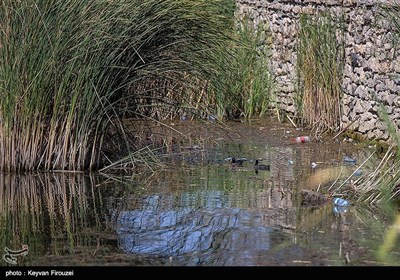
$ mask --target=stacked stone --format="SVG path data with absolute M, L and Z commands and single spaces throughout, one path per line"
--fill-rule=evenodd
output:
M 399 127 L 400 121 L 400 100 L 398 94 L 400 91 L 400 79 L 396 77 L 400 74 L 400 59 L 393 45 L 393 33 L 387 20 L 381 16 L 380 9 L 373 1 L 365 1 L 366 3 L 347 11 L 348 23 L 346 33 L 345 47 L 346 61 L 344 72 L 343 85 L 344 92 L 342 121 L 345 124 L 355 121 L 352 127 L 354 131 L 366 136 L 370 139 L 389 141 L 389 135 L 387 131 L 387 124 L 381 121 L 379 117 L 379 106 L 383 105 L 384 110 L 389 114 L 391 120 Z
M 268 28 L 266 37 L 270 36 L 271 60 L 271 69 L 275 76 L 277 108 L 295 116 L 296 114 L 295 100 L 297 79 L 296 66 L 297 55 L 296 48 L 300 14 L 312 14 L 323 11 L 327 11 L 336 18 L 344 18 L 345 24 L 344 40 L 345 44 L 345 63 L 343 75 L 342 128 L 353 122 L 349 129 L 365 136 L 369 139 L 391 141 L 386 124 L 379 119 L 379 106 L 383 105 L 393 123 L 399 128 L 400 124 L 400 52 L 396 50 L 393 42 L 394 34 L 387 19 L 381 16 L 380 3 L 389 4 L 393 2 L 381 0 L 237 0 L 237 13 L 240 19 L 246 15 L 254 22 L 255 28 L 260 22 L 269 27 Z

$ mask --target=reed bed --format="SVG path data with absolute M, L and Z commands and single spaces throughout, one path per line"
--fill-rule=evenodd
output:
M 271 53 L 269 45 L 262 44 L 262 42 L 267 42 L 271 37 L 268 24 L 260 22 L 256 27 L 251 20 L 245 17 L 239 22 L 236 34 L 239 44 L 233 48 L 233 55 L 234 59 L 230 75 L 226 74 L 225 77 L 232 79 L 227 83 L 228 93 L 226 96 L 231 100 L 226 101 L 230 109 L 228 111 L 234 116 L 242 116 L 247 119 L 254 117 L 261 117 L 269 111 L 274 88 L 274 77 L 269 65 Z
M 340 105 L 341 97 L 342 74 L 344 62 L 343 30 L 340 23 L 335 22 L 331 15 L 326 13 L 321 13 L 313 16 L 306 14 L 302 14 L 300 18 L 300 28 L 298 42 L 298 54 L 297 67 L 299 82 L 297 101 L 297 106 L 305 123 L 318 133 L 335 131 L 340 126 L 341 109 Z
M 190 93 L 203 91 L 196 86 L 205 84 L 215 92 L 220 87 L 214 75 L 222 70 L 224 60 L 218 59 L 230 39 L 227 30 L 231 30 L 233 19 L 226 16 L 227 11 L 220 7 L 228 1 L 182 0 L 161 0 L 101 1 L 69 0 L 56 2 L 35 0 L 25 1 L 3 0 L 0 5 L 0 169 L 4 171 L 21 171 L 41 169 L 50 170 L 93 170 L 102 165 L 104 152 L 103 145 L 106 139 L 109 126 L 122 127 L 119 120 L 123 110 L 141 113 L 139 109 L 148 106 L 180 106 L 190 99 Z M 126 135 L 122 132 L 121 144 L 129 145 Z M 120 107 L 130 99 L 134 106 L 127 108 Z M 179 99 L 178 103 L 168 104 L 169 96 L 171 100 Z M 167 85 L 167 90 L 160 91 L 160 85 Z M 178 85 L 182 90 L 172 91 Z M 208 104 L 203 101 L 202 108 L 206 108 Z

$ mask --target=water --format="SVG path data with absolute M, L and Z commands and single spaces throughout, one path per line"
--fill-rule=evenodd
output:
M 16 176 L 0 174 L 1 189 L 0 193 L 1 211 L 1 247 L 17 250 L 28 244 L 29 254 L 16 256 L 17 265 L 133 265 L 202 266 L 305 265 L 400 265 L 400 247 L 398 241 L 383 260 L 377 257 L 377 251 L 383 243 L 383 237 L 393 221 L 394 210 L 389 207 L 372 208 L 365 204 L 353 203 L 344 209 L 335 207 L 332 201 L 319 205 L 303 205 L 299 196 L 299 189 L 314 191 L 319 187 L 330 186 L 333 180 L 325 171 L 344 166 L 345 174 L 351 174 L 357 166 L 342 163 L 344 154 L 361 162 L 371 154 L 371 149 L 340 143 L 329 145 L 310 143 L 291 143 L 290 138 L 278 133 L 274 141 L 255 141 L 230 144 L 224 141 L 205 149 L 198 149 L 193 153 L 169 158 L 169 168 L 133 175 L 105 176 L 99 174 L 63 173 L 42 173 Z M 225 159 L 232 156 L 249 158 L 242 167 L 234 168 Z M 271 170 L 255 172 L 253 165 L 256 157 L 271 165 Z M 374 166 L 373 162 L 362 168 L 367 171 Z M 10 265 L 3 258 L 2 265 Z

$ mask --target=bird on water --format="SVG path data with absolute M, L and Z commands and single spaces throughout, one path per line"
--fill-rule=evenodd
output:
M 258 158 L 255 162 L 254 167 L 255 170 L 268 170 L 269 172 L 270 168 L 270 165 L 260 164 Z
M 237 159 L 234 157 L 232 157 L 230 161 L 231 161 L 231 165 L 234 166 L 243 166 L 243 164 L 244 160 L 242 159 Z

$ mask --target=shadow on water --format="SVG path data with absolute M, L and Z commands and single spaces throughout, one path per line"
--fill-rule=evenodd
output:
M 386 231 L 393 221 L 394 213 L 393 208 L 373 208 L 359 203 L 343 209 L 333 207 L 331 200 L 322 205 L 307 207 L 301 204 L 300 189 L 312 190 L 332 184 L 328 179 L 318 186 L 312 186 L 312 177 L 320 170 L 340 165 L 343 155 L 350 152 L 341 146 L 321 146 L 312 143 L 301 145 L 284 142 L 278 144 L 252 143 L 222 144 L 191 156 L 171 159 L 171 168 L 160 170 L 150 174 L 144 173 L 133 176 L 122 176 L 86 175 L 79 173 L 39 173 L 27 175 L 0 175 L 0 225 L 2 229 L 0 240 L 2 247 L 17 250 L 29 245 L 29 254 L 17 257 L 18 265 L 219 265 L 227 266 L 245 265 L 400 265 L 400 250 L 398 246 L 394 246 L 384 261 L 379 261 L 376 252 L 380 248 Z M 232 156 L 249 158 L 241 167 L 233 167 L 225 159 Z M 253 166 L 255 159 L 261 159 L 272 167 L 270 171 L 263 170 L 256 173 Z M 352 150 L 351 156 L 357 158 L 360 162 L 371 154 L 364 150 Z M 1 265 L 11 265 L 3 257 Z M 350 172 L 354 171 L 354 166 L 345 166 Z M 310 162 L 315 162 L 318 167 L 312 168 Z

